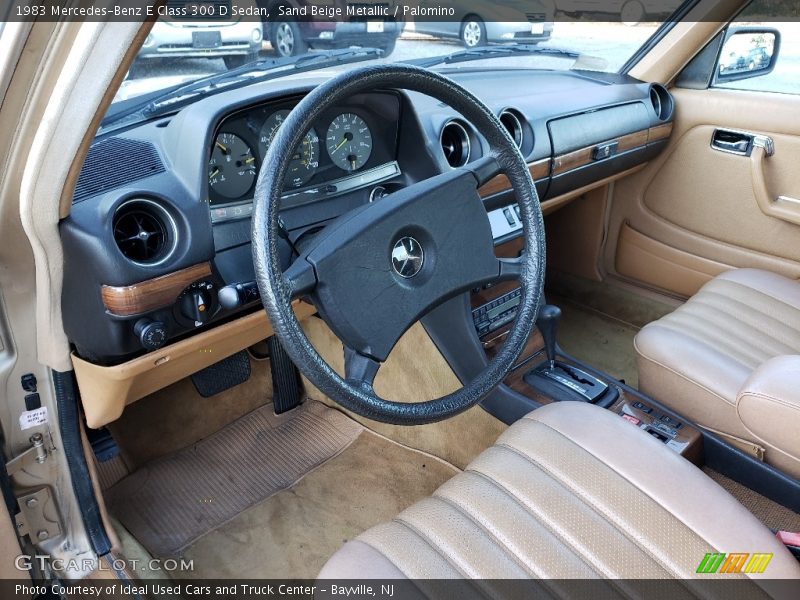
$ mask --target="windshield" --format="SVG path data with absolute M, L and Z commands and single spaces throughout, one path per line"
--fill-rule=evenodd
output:
M 222 19 L 216 18 L 194 19 L 161 16 L 147 37 L 114 101 L 125 100 L 228 71 L 258 59 L 295 57 L 351 47 L 380 48 L 384 54 L 369 56 L 359 64 L 325 65 L 320 68 L 329 72 L 355 68 L 366 63 L 419 61 L 471 51 L 467 61 L 430 65 L 435 69 L 479 68 L 491 63 L 491 68 L 584 69 L 616 73 L 663 23 L 643 20 L 643 15 L 633 15 L 630 22 L 621 22 L 621 15 L 608 15 L 609 21 L 598 21 L 595 13 L 580 14 L 568 21 L 562 12 L 555 12 L 536 0 L 523 0 L 501 5 L 487 0 L 484 4 L 485 15 L 472 15 L 440 21 L 395 17 L 391 14 L 348 16 L 317 20 L 301 15 L 252 15 L 260 9 L 255 4 L 247 17 Z M 504 52 L 513 46 L 524 48 L 526 52 Z M 301 73 L 289 73 L 284 77 L 302 77 Z M 239 6 L 242 0 L 233 0 L 233 5 Z M 298 3 L 310 7 L 313 2 Z

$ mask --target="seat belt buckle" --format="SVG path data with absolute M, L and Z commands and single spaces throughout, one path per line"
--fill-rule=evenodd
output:
M 795 557 L 800 561 L 800 532 L 777 531 L 776 534 L 777 539 L 784 544 Z

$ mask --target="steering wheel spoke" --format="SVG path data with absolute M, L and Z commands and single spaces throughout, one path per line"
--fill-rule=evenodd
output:
M 345 344 L 344 349 L 345 380 L 349 383 L 372 391 L 374 380 L 382 363 L 360 353 Z
M 473 174 L 477 183 L 476 187 L 480 187 L 487 183 L 500 173 L 502 170 L 499 162 L 494 154 L 490 154 L 474 161 L 461 168 Z
M 316 288 L 318 281 L 313 266 L 302 257 L 293 262 L 290 266 L 284 273 L 284 277 L 289 287 L 291 299 L 296 299 L 309 294 Z
M 513 258 L 498 258 L 499 267 L 497 280 L 502 281 L 519 280 L 522 275 L 523 266 L 526 259 L 523 253 L 521 256 Z

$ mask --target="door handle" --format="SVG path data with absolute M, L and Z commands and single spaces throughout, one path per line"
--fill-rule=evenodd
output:
M 774 145 L 772 139 L 769 137 L 747 132 L 723 129 L 715 129 L 712 135 L 711 147 L 720 151 L 743 156 L 750 156 L 754 148 L 761 146 L 769 157 L 774 153 Z
M 769 193 L 764 172 L 763 165 L 766 158 L 774 154 L 774 146 L 770 137 L 756 136 L 763 139 L 755 139 L 750 159 L 753 191 L 758 205 L 762 212 L 766 215 L 800 225 L 800 200 L 785 195 L 773 196 Z

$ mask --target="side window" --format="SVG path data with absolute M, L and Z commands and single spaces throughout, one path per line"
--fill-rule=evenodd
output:
M 776 14 L 775 3 L 768 0 L 755 0 L 729 25 L 712 81 L 712 87 L 757 91 L 800 94 L 800 22 L 778 22 L 780 15 Z

